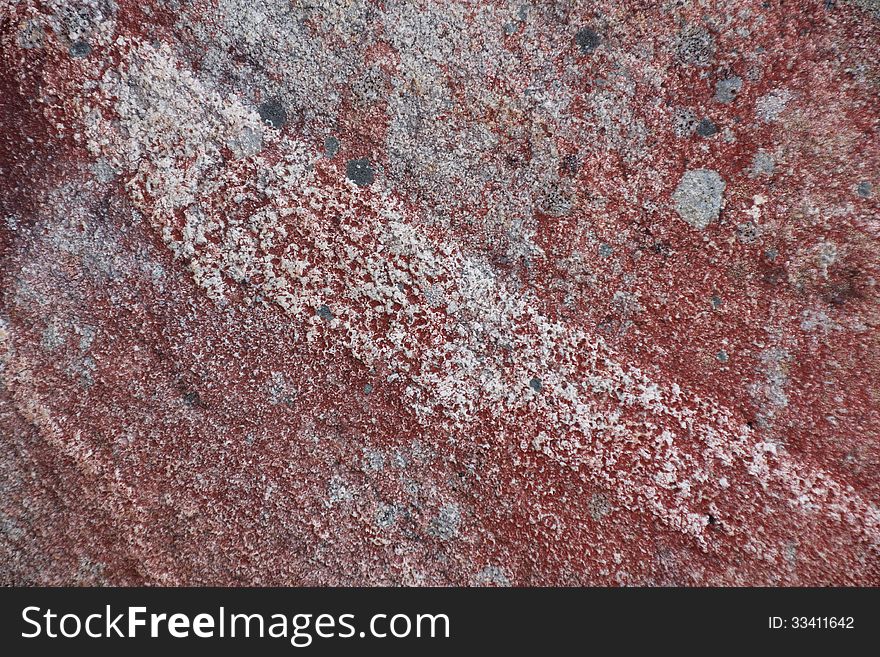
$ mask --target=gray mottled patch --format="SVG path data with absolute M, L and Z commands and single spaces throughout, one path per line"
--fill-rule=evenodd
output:
M 438 516 L 431 520 L 428 529 L 428 534 L 442 541 L 447 541 L 457 536 L 461 522 L 461 513 L 459 507 L 454 504 L 447 504 L 440 508 Z
M 537 377 L 533 377 L 528 385 L 536 392 L 540 392 L 542 390 L 543 386 L 541 379 Z
M 560 184 L 555 184 L 550 186 L 549 190 L 540 203 L 540 210 L 551 216 L 560 217 L 569 213 L 573 204 L 571 190 Z
M 858 184 L 857 189 L 857 193 L 859 197 L 865 198 L 869 198 L 872 193 L 872 184 L 868 181 L 863 181 Z
M 296 397 L 297 393 L 296 387 L 292 384 L 282 372 L 276 371 L 272 371 L 266 386 L 266 390 L 270 401 L 273 405 L 282 404 L 288 405 L 292 404 Z
M 770 154 L 765 151 L 758 151 L 753 158 L 749 173 L 750 177 L 765 176 L 772 176 L 775 170 L 775 160 Z
M 400 510 L 396 505 L 386 504 L 381 504 L 377 510 L 375 518 L 377 526 L 383 529 L 387 529 L 395 524 L 400 514 Z
M 880 20 L 880 0 L 849 0 L 854 4 L 858 6 L 876 19 Z
M 716 353 L 716 359 L 721 363 L 726 363 L 729 359 L 729 355 L 723 348 Z
M 697 127 L 699 121 L 693 111 L 687 108 L 680 107 L 675 109 L 673 117 L 673 129 L 677 137 L 686 137 L 694 133 Z
M 72 363 L 68 370 L 72 374 L 78 375 L 80 384 L 84 387 L 91 387 L 94 383 L 94 374 L 97 368 L 97 364 L 95 360 L 92 356 L 83 356 L 82 358 Z
M 610 257 L 613 253 L 613 247 L 604 243 L 599 245 L 599 253 L 601 257 L 605 258 Z
M 84 353 L 91 348 L 95 338 L 96 332 L 94 327 L 87 325 L 74 327 L 75 333 L 80 336 L 79 345 L 80 351 Z
M 349 160 L 346 166 L 346 176 L 357 185 L 362 187 L 371 185 L 374 181 L 375 175 L 368 159 L 367 158 Z
M 760 227 L 753 221 L 740 222 L 736 227 L 737 240 L 744 244 L 750 244 L 755 242 L 760 238 L 761 232 Z
M 33 20 L 26 20 L 17 34 L 17 42 L 20 47 L 24 49 L 37 49 L 42 48 L 45 42 L 45 34 L 42 28 Z
M 331 505 L 348 502 L 354 500 L 354 493 L 346 482 L 340 476 L 334 476 L 331 480 L 328 490 L 328 500 Z
M 802 312 L 802 320 L 800 325 L 801 329 L 808 332 L 813 332 L 820 328 L 822 332 L 828 332 L 841 329 L 840 325 L 835 322 L 822 310 L 807 309 Z
M 475 581 L 476 586 L 486 586 L 509 587 L 511 582 L 508 577 L 500 567 L 492 565 L 484 567 L 476 576 Z
M 249 127 L 245 127 L 240 134 L 227 140 L 227 145 L 233 153 L 236 158 L 249 157 L 257 154 L 262 148 L 262 137 L 261 133 Z
M 99 158 L 92 166 L 92 170 L 95 176 L 100 183 L 107 183 L 111 182 L 115 179 L 119 172 L 106 158 Z
M 786 107 L 790 99 L 791 95 L 787 90 L 780 89 L 772 91 L 757 99 L 755 107 L 756 115 L 762 122 L 768 123 L 777 121 Z
M 399 469 L 403 469 L 407 468 L 410 464 L 410 460 L 408 456 L 403 451 L 399 450 L 394 450 L 391 455 L 391 462 L 392 466 Z
M 707 29 L 701 26 L 688 26 L 681 31 L 677 37 L 676 50 L 678 59 L 684 64 L 699 67 L 709 66 L 714 55 L 715 48 L 714 39 Z
M 352 98 L 354 102 L 363 107 L 369 106 L 377 102 L 387 94 L 388 86 L 388 80 L 386 75 L 380 67 L 376 66 L 370 66 L 360 78 L 351 84 L 351 88 Z
M 47 350 L 52 351 L 63 345 L 66 341 L 66 333 L 61 322 L 54 317 L 48 324 L 42 333 L 41 340 L 42 346 Z
M 673 199 L 676 210 L 681 218 L 690 225 L 700 230 L 704 229 L 712 222 L 718 219 L 723 203 L 723 195 L 725 187 L 725 183 L 716 171 L 707 169 L 698 169 L 686 171 L 673 194 Z
M 727 104 L 731 103 L 737 96 L 741 90 L 743 83 L 742 78 L 735 76 L 730 77 L 716 82 L 716 88 L 714 98 L 716 102 Z
M 57 35 L 63 36 L 72 41 L 76 40 L 85 35 L 101 32 L 108 24 L 112 25 L 118 12 L 118 3 L 114 0 L 80 0 L 76 2 L 61 0 L 56 0 L 51 3 L 54 10 L 49 22 L 52 30 Z
M 779 410 L 788 406 L 789 400 L 786 390 L 789 378 L 788 371 L 790 366 L 791 356 L 786 350 L 772 346 L 761 353 L 760 358 L 763 364 L 763 370 L 758 370 L 764 380 L 752 385 L 750 391 L 760 404 L 758 418 L 763 426 L 768 426 L 776 416 Z
M 74 578 L 76 584 L 90 586 L 106 586 L 107 583 L 104 577 L 104 572 L 107 566 L 102 562 L 94 562 L 85 557 L 80 557 L 77 569 Z
M 382 471 L 385 466 L 385 458 L 382 453 L 374 449 L 366 448 L 363 453 L 363 459 L 362 464 L 365 471 L 374 473 Z
M 9 516 L 4 513 L 0 512 L 0 536 L 7 540 L 14 542 L 21 540 L 26 535 L 26 531 L 22 527 L 15 519 Z
M 790 542 L 785 545 L 784 551 L 784 555 L 786 560 L 792 566 L 796 565 L 798 552 L 796 543 Z
M 603 493 L 594 493 L 590 498 L 588 505 L 589 512 L 592 519 L 598 521 L 602 519 L 612 511 L 612 506 L 607 496 Z

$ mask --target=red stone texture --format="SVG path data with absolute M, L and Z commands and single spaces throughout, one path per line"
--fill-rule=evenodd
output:
M 227 0 L 0 0 L 0 583 L 19 585 L 880 585 L 880 220 L 880 7 L 875 1 L 485 2 Z

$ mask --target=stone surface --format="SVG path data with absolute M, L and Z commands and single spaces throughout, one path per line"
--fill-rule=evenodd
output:
M 880 25 L 872 2 L 476 2 L 225 0 L 0 0 L 0 582 L 7 584 L 733 585 L 880 584 L 880 327 L 878 241 Z
M 716 83 L 714 99 L 718 102 L 727 104 L 732 102 L 742 89 L 743 81 L 739 76 L 733 76 L 720 80 Z
M 723 198 L 725 183 L 721 178 L 717 171 L 705 169 L 687 170 L 682 177 L 672 196 L 677 212 L 682 219 L 697 229 L 704 229 L 712 222 L 718 219 L 723 205 Z M 703 122 L 697 130 L 702 136 L 709 136 L 714 133 L 714 125 L 712 130 L 706 129 L 701 130 Z

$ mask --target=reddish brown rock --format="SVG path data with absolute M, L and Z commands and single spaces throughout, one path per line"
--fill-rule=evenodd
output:
M 878 226 L 880 22 L 868 3 L 776 2 L 646 3 L 367 2 L 3 0 L 0 7 L 0 581 L 7 584 L 192 584 L 755 585 L 880 584 L 880 379 Z

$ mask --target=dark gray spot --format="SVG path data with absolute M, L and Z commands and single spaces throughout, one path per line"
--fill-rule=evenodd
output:
M 719 309 L 723 303 L 721 297 L 717 295 L 713 295 L 710 299 L 710 302 L 713 309 Z
M 599 253 L 601 257 L 606 258 L 612 255 L 613 251 L 613 247 L 607 244 L 602 243 L 599 247 Z
M 696 128 L 696 133 L 702 137 L 710 137 L 716 134 L 718 130 L 715 124 L 708 118 L 703 118 L 699 123 Z
M 367 395 L 371 394 L 373 390 L 373 385 L 369 384 L 366 384 L 363 388 L 363 392 L 366 396 Z
M 724 363 L 728 361 L 729 357 L 726 351 L 722 349 L 717 352 L 716 357 L 716 358 L 719 362 Z
M 72 43 L 69 48 L 69 53 L 72 58 L 85 58 L 91 53 L 92 49 L 89 43 L 83 40 L 79 40 Z
M 536 392 L 540 392 L 543 387 L 542 382 L 540 378 L 534 377 L 536 378 L 532 378 L 529 384 L 532 389 Z
M 258 109 L 260 118 L 266 123 L 279 130 L 287 122 L 287 113 L 279 100 L 274 98 L 268 100 L 260 105 Z
M 338 152 L 340 147 L 340 143 L 338 139 L 333 136 L 329 136 L 324 140 L 325 158 L 332 159 Z
M 601 39 L 597 32 L 590 28 L 585 27 L 578 31 L 575 37 L 576 42 L 583 54 L 589 54 L 595 51 L 601 43 Z
M 367 186 L 373 183 L 375 178 L 373 170 L 368 159 L 362 158 L 348 161 L 346 168 L 346 174 L 349 179 L 359 186 Z
M 866 181 L 863 181 L 858 184 L 857 188 L 857 192 L 860 197 L 865 198 L 870 198 L 872 191 L 872 186 L 870 182 Z
M 330 321 L 334 319 L 334 315 L 331 310 L 326 304 L 323 304 L 318 308 L 317 313 L 322 319 L 326 321 Z

